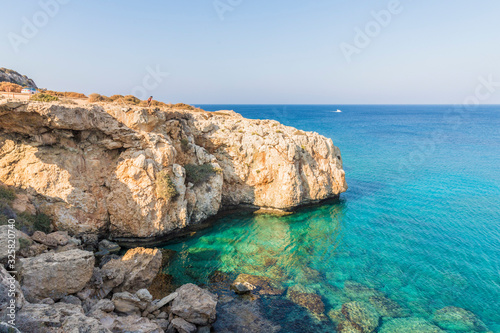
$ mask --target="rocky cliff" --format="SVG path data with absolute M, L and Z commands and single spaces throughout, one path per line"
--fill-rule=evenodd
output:
M 21 86 L 25 86 L 37 89 L 37 87 L 34 81 L 26 76 L 27 75 L 22 75 L 17 72 L 16 71 L 4 68 L 0 68 L 0 82 L 9 82 L 17 84 Z
M 116 238 L 138 237 L 143 238 L 158 237 L 204 220 L 227 207 L 245 205 L 285 210 L 337 196 L 347 188 L 339 149 L 328 139 L 316 133 L 300 131 L 271 120 L 251 120 L 231 111 L 207 112 L 197 109 L 149 109 L 108 104 L 87 104 L 80 106 L 57 103 L 23 102 L 3 101 L 0 105 L 0 183 L 15 187 L 18 195 L 13 207 L 19 211 L 40 212 L 51 216 L 54 230 L 66 230 L 73 234 L 98 233 Z

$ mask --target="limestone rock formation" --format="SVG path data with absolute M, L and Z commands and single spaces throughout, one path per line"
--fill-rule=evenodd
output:
M 13 70 L 5 68 L 0 68 L 0 82 L 9 82 L 17 84 L 21 86 L 25 86 L 29 87 L 34 88 L 36 89 L 37 87 L 34 81 L 26 76 L 19 73 Z
M 31 207 L 51 217 L 54 229 L 68 232 L 72 235 L 98 233 L 116 238 L 150 238 L 159 237 L 205 220 L 227 207 L 241 205 L 289 210 L 297 206 L 335 197 L 347 189 L 340 152 L 331 140 L 312 132 L 305 132 L 268 120 L 249 120 L 233 112 L 209 112 L 167 108 L 154 110 L 137 107 L 125 107 L 115 104 L 89 104 L 77 106 L 60 103 L 22 102 L 0 102 L 0 183 L 15 187 L 26 200 L 23 207 Z
M 76 293 L 83 289 L 92 276 L 94 264 L 94 256 L 91 252 L 75 249 L 59 253 L 51 252 L 42 254 L 36 257 L 20 259 L 18 269 L 23 292 L 28 301 L 33 302 L 49 297 L 57 300 L 66 295 Z

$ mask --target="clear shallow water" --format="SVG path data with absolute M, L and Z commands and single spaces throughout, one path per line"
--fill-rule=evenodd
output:
M 199 105 L 206 110 L 232 109 L 248 118 L 271 119 L 308 131 L 314 131 L 331 138 L 341 150 L 349 189 L 338 201 L 301 209 L 295 214 L 281 218 L 265 215 L 234 214 L 223 217 L 211 227 L 177 243 L 165 246 L 179 252 L 165 272 L 173 275 L 176 283 L 209 284 L 209 276 L 216 270 L 227 273 L 232 278 L 241 273 L 268 276 L 288 287 L 296 286 L 321 296 L 328 311 L 339 307 L 347 300 L 343 288 L 345 281 L 354 281 L 379 290 L 411 311 L 412 316 L 430 319 L 435 310 L 451 305 L 471 310 L 494 332 L 500 332 L 500 131 L 500 106 L 486 106 L 455 112 L 455 106 L 360 106 Z M 281 326 L 281 332 L 332 332 L 332 322 L 313 320 L 304 309 L 285 302 L 286 297 L 264 298 L 257 301 L 264 318 Z M 343 113 L 333 113 L 339 107 Z

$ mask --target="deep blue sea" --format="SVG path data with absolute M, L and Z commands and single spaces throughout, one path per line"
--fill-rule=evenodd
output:
M 306 131 L 314 131 L 332 139 L 341 151 L 349 189 L 338 201 L 300 209 L 293 215 L 281 217 L 240 213 L 225 216 L 212 226 L 190 237 L 165 246 L 179 252 L 165 272 L 173 275 L 176 283 L 192 282 L 208 286 L 210 275 L 216 270 L 234 277 L 240 273 L 268 276 L 289 288 L 294 287 L 320 295 L 328 312 L 357 297 L 346 293 L 344 288 L 346 281 L 359 283 L 379 291 L 409 310 L 412 317 L 420 317 L 432 323 L 433 312 L 446 306 L 457 306 L 473 312 L 494 332 L 500 331 L 500 106 L 482 106 L 469 109 L 448 105 L 196 105 L 206 110 L 233 110 L 248 118 L 273 119 Z M 274 324 L 282 332 L 335 332 L 335 325 L 328 320 L 316 320 L 302 307 L 294 308 L 284 296 L 280 299 L 262 297 L 249 306 L 263 317 L 262 326 Z

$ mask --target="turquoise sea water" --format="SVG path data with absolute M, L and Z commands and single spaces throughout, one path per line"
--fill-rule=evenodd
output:
M 212 226 L 188 238 L 165 246 L 178 252 L 165 272 L 174 276 L 174 283 L 192 282 L 210 286 L 209 276 L 215 271 L 225 272 L 232 279 L 240 273 L 268 276 L 284 286 L 318 294 L 325 304 L 326 311 L 337 309 L 348 299 L 362 299 L 363 295 L 346 295 L 344 285 L 346 281 L 353 281 L 378 290 L 409 310 L 412 316 L 432 320 L 433 311 L 446 306 L 456 306 L 472 311 L 494 332 L 500 332 L 500 106 L 483 106 L 468 110 L 451 106 L 404 106 L 216 105 L 199 105 L 206 110 L 232 109 L 248 118 L 273 119 L 306 131 L 314 131 L 331 138 L 341 150 L 349 189 L 338 201 L 300 209 L 293 215 L 282 217 L 241 213 L 224 216 Z M 248 305 L 262 316 L 262 332 L 280 326 L 280 332 L 334 332 L 335 325 L 329 320 L 318 321 L 305 309 L 292 303 L 284 296 L 262 297 Z M 331 112 L 340 108 L 342 113 Z

